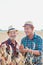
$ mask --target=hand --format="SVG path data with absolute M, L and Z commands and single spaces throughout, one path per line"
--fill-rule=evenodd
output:
M 28 48 L 28 52 L 33 53 L 33 50 L 29 49 Z
M 37 50 L 33 50 L 33 54 L 38 56 L 39 54 L 40 56 L 40 52 Z
M 19 48 L 20 51 L 22 52 L 24 48 L 24 46 L 22 45 L 20 45 Z
M 24 49 L 24 47 L 25 46 L 21 45 L 20 44 L 19 49 Z

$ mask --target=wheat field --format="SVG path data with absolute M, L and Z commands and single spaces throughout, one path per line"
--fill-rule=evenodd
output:
M 23 31 L 19 31 L 18 30 L 16 39 L 19 44 L 20 44 L 21 39 L 25 36 L 25 33 Z M 1 32 L 0 33 L 0 43 L 8 39 L 8 37 L 7 32 L 3 32 L 5 31 Z M 40 35 L 43 39 L 43 31 L 36 31 L 36 34 Z
M 26 34 L 22 31 L 18 31 L 17 35 L 16 40 L 18 43 L 19 45 L 21 41 L 21 40 L 25 35 Z M 7 32 L 3 32 L 5 31 L 1 32 L 0 33 L 0 44 L 4 41 L 8 39 L 8 37 Z M 43 39 L 43 31 L 36 31 L 36 34 L 40 35 Z M 43 63 L 43 58 L 42 61 Z M 43 56 L 42 55 L 42 57 L 43 57 Z

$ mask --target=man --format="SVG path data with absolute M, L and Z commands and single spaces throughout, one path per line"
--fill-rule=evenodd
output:
M 23 27 L 24 27 L 24 31 L 26 35 L 21 41 L 20 51 L 23 53 L 30 52 L 28 53 L 32 53 L 36 56 L 40 56 L 41 57 L 42 47 L 42 40 L 40 36 L 39 36 L 34 33 L 34 27 L 32 22 L 30 21 L 29 21 L 25 23 Z M 41 65 L 41 58 L 40 58 L 39 59 L 40 63 L 36 64 L 38 65 Z M 28 50 L 27 48 L 28 46 Z
M 9 52 L 10 47 L 9 46 L 13 47 L 12 48 L 12 61 L 13 59 L 13 58 L 18 56 L 18 52 L 19 46 L 15 39 L 17 35 L 17 31 L 13 26 L 9 26 L 8 32 L 7 33 L 9 37 L 8 40 L 7 40 L 1 43 L 3 44 L 0 45 L 6 44 L 7 45 L 7 49 L 6 50 L 8 54 Z

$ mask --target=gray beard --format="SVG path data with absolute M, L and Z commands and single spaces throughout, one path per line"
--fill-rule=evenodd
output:
M 11 40 L 15 40 L 15 38 L 10 38 Z

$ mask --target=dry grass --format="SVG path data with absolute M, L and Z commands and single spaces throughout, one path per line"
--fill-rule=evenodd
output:
M 0 32 L 0 43 L 8 39 L 8 37 L 7 32 Z M 16 39 L 19 44 L 20 44 L 20 42 L 23 36 L 24 38 L 25 34 L 25 33 L 21 31 L 20 30 L 17 34 L 17 38 Z M 36 31 L 36 33 L 42 37 L 43 37 L 43 31 Z
M 1 43 L 2 42 L 8 39 L 8 37 L 7 32 L 0 32 L 0 45 Z M 16 39 L 19 44 L 20 44 L 20 42 L 23 36 L 24 38 L 25 34 L 25 33 L 21 31 L 20 30 L 17 34 L 17 38 Z M 43 37 L 43 31 L 36 31 L 36 33 L 42 37 Z M 42 61 L 43 61 L 43 60 L 42 59 Z

